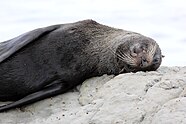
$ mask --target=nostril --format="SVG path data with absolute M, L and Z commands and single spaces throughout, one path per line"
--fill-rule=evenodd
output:
M 142 67 L 146 67 L 148 65 L 148 61 L 144 58 L 141 58 L 141 61 L 140 66 Z
M 159 63 L 159 58 L 154 58 L 153 60 L 153 64 Z

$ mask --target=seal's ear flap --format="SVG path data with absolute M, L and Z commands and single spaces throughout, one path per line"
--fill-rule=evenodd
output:
M 36 29 L 34 30 L 23 34 L 10 40 L 3 42 L 0 43 L 0 62 L 1 62 L 7 58 L 20 49 L 31 42 L 41 37 L 46 34 L 51 32 L 59 28 L 61 26 L 59 25 L 53 25 L 55 26 L 51 26 L 43 28 Z

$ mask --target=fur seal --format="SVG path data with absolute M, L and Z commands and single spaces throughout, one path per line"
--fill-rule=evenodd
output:
M 0 101 L 15 101 L 6 105 L 0 106 L 0 112 L 32 103 L 53 96 L 64 93 L 81 83 L 86 79 L 95 76 L 99 76 L 105 74 L 112 74 L 117 75 L 121 73 L 144 71 L 154 71 L 160 66 L 162 59 L 161 51 L 157 43 L 152 39 L 137 33 L 114 28 L 100 24 L 92 20 L 85 20 L 73 23 L 62 24 L 41 28 L 28 32 L 10 40 L 0 43 Z

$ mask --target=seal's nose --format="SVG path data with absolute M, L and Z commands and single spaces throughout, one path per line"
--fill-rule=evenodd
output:
M 140 67 L 143 67 L 141 68 L 146 67 L 148 66 L 148 62 L 146 58 L 142 57 L 141 60 Z
M 160 61 L 160 57 L 154 57 L 154 60 L 153 58 L 152 64 L 158 64 Z

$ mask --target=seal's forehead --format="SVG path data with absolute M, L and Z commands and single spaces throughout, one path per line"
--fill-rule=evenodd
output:
M 134 46 L 138 47 L 142 47 L 146 48 L 154 46 L 158 46 L 157 45 L 156 41 L 150 38 L 143 36 L 145 37 L 142 37 L 138 39 L 137 38 L 135 42 L 134 40 Z
M 134 44 L 129 46 L 130 51 L 133 51 L 133 49 L 138 48 L 142 47 L 141 46 L 141 44 L 137 42 L 137 43 Z
M 126 42 L 130 42 L 131 44 L 140 43 L 155 43 L 155 39 L 154 41 L 153 39 L 142 35 L 137 33 L 133 33 L 129 35 L 128 35 L 124 37 L 123 36 L 123 41 Z
M 129 47 L 132 49 L 133 48 L 147 48 L 153 43 L 151 42 L 145 41 L 147 42 L 143 41 L 137 41 L 133 42 Z
M 151 46 L 152 45 L 153 47 L 155 43 L 156 45 L 156 42 L 154 40 L 147 38 L 144 36 L 140 36 L 136 37 L 138 36 L 132 37 L 133 36 L 125 38 L 124 38 L 118 47 L 120 49 L 127 49 L 142 48 L 147 48 Z
M 156 43 L 154 40 L 148 37 L 142 36 L 141 36 L 134 38 L 134 40 L 132 41 L 139 43 L 145 44 Z

